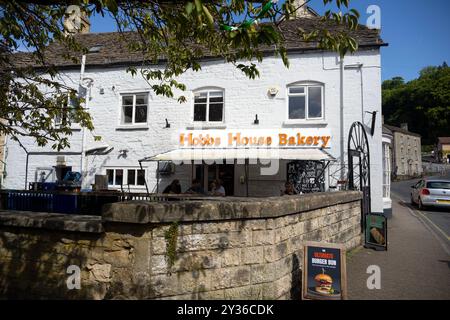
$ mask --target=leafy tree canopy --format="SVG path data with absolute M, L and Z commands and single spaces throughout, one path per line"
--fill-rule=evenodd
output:
M 399 77 L 394 78 L 383 82 L 383 112 L 386 123 L 399 126 L 402 123 L 408 123 L 409 130 L 422 135 L 422 144 L 435 144 L 438 136 L 450 136 L 450 69 L 445 62 L 440 66 L 433 66 L 427 67 L 421 70 L 419 78 L 406 83 Z
M 6 134 L 20 142 L 21 137 L 32 136 L 41 147 L 50 143 L 57 151 L 68 146 L 71 133 L 71 122 L 75 121 L 88 130 L 94 129 L 91 117 L 84 107 L 83 97 L 79 95 L 78 88 L 68 87 L 58 80 L 58 70 L 45 59 L 45 48 L 57 41 L 70 49 L 67 58 L 79 62 L 80 55 L 87 52 L 88 48 L 84 48 L 73 35 L 67 35 L 63 22 L 68 4 L 77 5 L 87 18 L 99 15 L 112 17 L 116 24 L 116 28 L 123 36 L 125 31 L 134 31 L 138 34 L 137 41 L 128 41 L 130 52 L 140 52 L 145 59 L 141 67 L 128 69 L 132 74 L 141 73 L 156 94 L 173 97 L 173 89 L 185 89 L 184 85 L 175 79 L 187 70 L 201 70 L 200 59 L 207 52 L 223 57 L 226 62 L 233 64 L 250 78 L 258 77 L 259 73 L 254 62 L 263 60 L 262 47 L 272 46 L 285 65 L 289 66 L 283 35 L 280 28 L 284 21 L 300 9 L 297 1 L 275 2 L 267 11 L 267 0 L 196 0 L 192 1 L 150 0 L 146 1 L 128 0 L 82 0 L 60 1 L 56 0 L 26 1 L 0 0 L 0 134 Z M 357 43 L 347 32 L 357 28 L 359 16 L 357 11 L 349 8 L 349 0 L 316 0 L 325 6 L 334 3 L 342 13 L 327 11 L 324 16 L 324 26 L 311 31 L 297 30 L 297 36 L 318 43 L 319 48 L 336 51 L 341 55 L 357 50 Z M 18 65 L 14 53 L 24 47 L 32 51 L 33 60 L 39 62 L 40 69 Z M 327 23 L 342 25 L 339 32 L 328 32 Z M 166 57 L 163 69 L 153 68 L 159 57 Z M 58 116 L 63 120 L 56 126 L 53 119 Z M 262 21 L 271 23 L 254 23 L 255 17 Z M 181 95 L 179 102 L 185 101 Z

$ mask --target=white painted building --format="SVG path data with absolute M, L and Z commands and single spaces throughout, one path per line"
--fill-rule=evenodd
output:
M 64 157 L 74 171 L 80 171 L 83 162 L 83 188 L 90 188 L 96 174 L 108 174 L 112 188 L 122 188 L 132 191 L 145 191 L 144 176 L 150 192 L 156 192 L 158 175 L 155 162 L 143 162 L 144 172 L 140 171 L 138 160 L 179 148 L 179 134 L 193 129 L 202 130 L 207 134 L 211 130 L 288 130 L 292 132 L 328 132 L 331 137 L 325 151 L 337 160 L 325 169 L 325 189 L 334 189 L 339 179 L 346 176 L 346 172 L 341 173 L 339 168 L 347 162 L 347 143 L 350 126 L 357 120 L 367 125 L 370 150 L 372 212 L 383 212 L 382 124 L 380 115 L 376 119 L 373 137 L 370 132 L 372 118 L 371 111 L 381 115 L 381 70 L 380 47 L 384 45 L 377 31 L 362 27 L 354 35 L 361 46 L 357 52 L 342 59 L 335 53 L 315 49 L 315 45 L 291 39 L 288 44 L 290 67 L 286 69 L 280 58 L 274 57 L 269 49 L 263 62 L 257 65 L 261 76 L 253 81 L 249 79 L 232 65 L 226 63 L 220 58 L 208 57 L 203 60 L 201 72 L 187 71 L 177 80 L 187 85 L 187 91 L 175 93 L 187 96 L 187 102 L 180 104 L 176 100 L 155 95 L 141 76 L 133 76 L 125 71 L 129 65 L 139 65 L 139 59 L 114 48 L 116 33 L 106 33 L 78 35 L 85 46 L 96 47 L 86 57 L 86 67 L 84 77 L 92 80 L 88 105 L 95 127 L 95 134 L 102 137 L 102 142 L 95 142 L 92 135 L 88 132 L 83 140 L 83 131 L 74 126 L 70 149 L 63 151 L 76 153 Z M 55 179 L 51 172 L 56 163 L 57 154 L 44 154 L 52 148 L 38 148 L 30 138 L 22 141 L 29 155 L 16 143 L 7 138 L 5 188 L 23 189 L 27 182 L 37 181 L 45 171 L 48 181 Z M 174 179 L 180 179 L 183 191 L 189 187 L 192 178 L 201 177 L 206 182 L 219 175 L 225 180 L 228 195 L 246 196 L 245 165 L 214 166 L 199 165 L 193 168 L 189 162 L 176 166 L 173 174 L 159 176 L 159 192 Z M 250 165 L 248 177 L 248 196 L 278 195 L 286 180 L 286 161 L 281 161 L 279 173 L 266 177 L 259 174 L 260 165 Z M 80 66 L 67 61 L 61 61 L 57 46 L 48 52 L 60 66 L 63 81 L 77 89 L 80 76 Z M 313 26 L 317 18 L 286 21 L 285 28 L 295 28 L 304 23 Z M 79 155 L 100 146 L 114 147 L 107 155 Z M 255 123 L 256 115 L 260 123 Z
M 382 131 L 382 136 L 383 158 L 383 211 L 386 216 L 392 216 L 392 209 L 391 190 L 392 166 L 393 144 L 394 136 L 392 131 L 390 130 L 383 124 Z

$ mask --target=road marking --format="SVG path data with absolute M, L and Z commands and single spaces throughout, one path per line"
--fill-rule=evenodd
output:
M 442 233 L 445 238 L 450 241 L 450 236 L 445 233 L 445 231 L 444 231 L 431 220 L 423 213 L 415 209 L 411 209 L 422 217 L 429 221 L 440 233 Z M 408 202 L 400 198 L 402 198 L 397 193 L 393 193 L 391 192 L 395 197 L 402 201 L 405 205 L 409 204 Z M 407 208 L 411 210 L 409 207 Z
M 398 195 L 391 192 L 397 199 L 399 204 L 403 203 L 407 209 L 408 209 L 412 216 L 416 217 L 431 233 L 438 241 L 439 242 L 441 246 L 448 255 L 450 255 L 450 251 L 446 242 L 443 241 L 439 235 L 435 232 L 431 226 L 426 223 L 423 218 L 425 218 L 435 226 L 439 231 L 443 233 L 448 242 L 450 240 L 448 236 L 438 227 L 429 219 L 422 214 L 418 211 L 410 208 L 407 204 L 409 204 L 407 202 L 401 199 Z
M 450 241 L 450 236 L 449 236 L 438 226 L 433 222 L 423 213 L 416 210 L 415 210 L 416 212 L 427 220 L 439 231 L 443 234 L 446 239 Z
M 413 216 L 417 218 L 431 233 L 436 239 L 447 254 L 450 255 L 450 250 L 449 250 L 447 245 L 435 231 L 422 219 L 421 218 L 419 214 L 419 216 L 416 214 L 414 213 L 418 213 L 418 212 L 407 207 L 407 208 Z

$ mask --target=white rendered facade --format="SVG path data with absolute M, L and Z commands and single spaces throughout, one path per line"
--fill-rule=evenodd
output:
M 200 72 L 188 71 L 177 79 L 188 87 L 185 92 L 176 92 L 175 96 L 184 94 L 188 102 L 180 104 L 176 100 L 155 95 L 142 77 L 126 73 L 126 67 L 90 67 L 87 54 L 85 76 L 93 79 L 89 108 L 95 127 L 95 134 L 102 137 L 102 142 L 94 142 L 93 135 L 88 132 L 83 146 L 83 132 L 75 127 L 71 139 L 71 148 L 63 151 L 79 152 L 104 144 L 115 148 L 107 155 L 85 156 L 83 187 L 88 188 L 94 181 L 95 174 L 106 174 L 108 170 L 124 170 L 139 169 L 138 160 L 177 148 L 178 131 L 182 130 L 199 129 L 205 130 L 212 129 L 288 129 L 301 130 L 307 128 L 327 129 L 331 135 L 328 152 L 339 161 L 327 168 L 325 175 L 326 187 L 336 186 L 336 172 L 342 157 L 346 163 L 348 133 L 353 122 L 360 121 L 369 128 L 372 120 L 371 111 L 381 115 L 381 73 L 380 48 L 360 49 L 356 54 L 346 56 L 341 64 L 340 58 L 334 53 L 317 51 L 290 54 L 290 67 L 286 68 L 279 58 L 268 56 L 258 67 L 261 76 L 253 81 L 249 79 L 232 65 L 219 60 L 204 60 Z M 322 86 L 323 111 L 320 119 L 288 120 L 288 87 L 294 83 L 307 84 L 313 83 Z M 372 212 L 383 212 L 383 181 L 381 116 L 377 116 L 374 135 L 367 128 L 370 150 Z M 199 124 L 193 121 L 194 103 L 193 92 L 207 88 L 223 91 L 223 121 Z M 26 152 L 16 143 L 7 138 L 6 176 L 4 186 L 10 189 L 23 189 L 25 185 L 26 167 Z M 281 162 L 279 174 L 272 176 L 260 176 L 258 165 L 250 165 L 248 192 L 250 196 L 261 196 L 278 195 L 286 179 L 286 166 Z M 122 95 L 148 93 L 147 121 L 123 125 Z M 33 182 L 43 168 L 50 168 L 56 164 L 56 155 L 29 155 L 27 182 Z M 174 175 L 160 177 L 159 192 L 174 179 L 180 179 L 183 191 L 189 187 L 193 170 L 189 164 L 176 166 Z M 245 167 L 237 164 L 234 169 L 234 195 L 245 196 L 245 187 L 241 179 Z M 143 163 L 150 192 L 156 192 L 156 162 Z M 80 68 L 62 71 L 62 80 L 77 89 L 80 75 Z M 50 147 L 38 148 L 30 138 L 22 141 L 28 152 L 52 151 Z M 67 165 L 71 165 L 74 171 L 79 171 L 81 166 L 81 155 L 66 156 Z M 145 187 L 141 185 L 131 185 L 129 191 L 145 191 Z M 257 114 L 260 124 L 253 123 Z M 271 88 L 277 94 L 273 95 L 268 93 Z M 170 125 L 166 129 L 166 118 Z

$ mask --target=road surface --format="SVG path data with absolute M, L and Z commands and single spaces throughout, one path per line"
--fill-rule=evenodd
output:
M 419 216 L 426 222 L 428 226 L 434 230 L 444 242 L 450 241 L 450 210 L 448 209 L 429 208 L 428 210 L 419 211 L 417 207 L 411 205 L 410 194 L 411 186 L 417 183 L 421 179 L 414 179 L 416 180 L 411 180 L 392 183 L 391 188 L 391 194 L 393 199 L 398 198 L 406 204 Z M 446 176 L 440 176 L 433 177 L 439 179 L 445 179 L 450 180 L 450 173 Z

